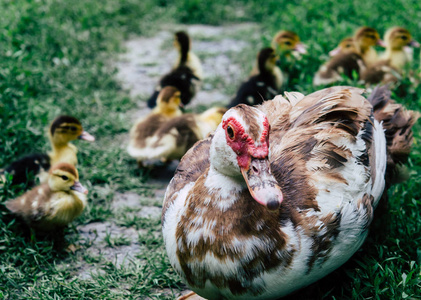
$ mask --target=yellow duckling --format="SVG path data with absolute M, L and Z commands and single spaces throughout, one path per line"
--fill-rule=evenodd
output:
M 73 165 L 66 163 L 60 163 L 55 165 L 50 169 L 47 183 L 42 184 L 28 191 L 18 198 L 6 202 L 6 207 L 14 214 L 20 217 L 32 228 L 42 231 L 54 231 L 67 225 L 82 213 L 87 203 L 87 196 L 88 190 L 79 182 L 79 178 L 77 170 Z
M 401 27 L 392 27 L 385 34 L 385 38 L 386 50 L 379 61 L 366 70 L 362 75 L 362 79 L 368 84 L 387 83 L 399 81 L 405 66 L 409 64 L 412 60 L 412 56 L 408 55 L 407 47 L 420 47 L 419 43 L 413 39 L 409 31 Z
M 386 49 L 385 53 L 381 57 L 381 59 L 389 61 L 390 66 L 398 70 L 402 71 L 407 64 L 412 62 L 412 55 L 410 55 L 412 47 L 420 47 L 419 43 L 413 39 L 410 33 L 407 29 L 400 27 L 392 27 L 386 31 L 384 39 L 386 44 Z
M 384 42 L 380 38 L 379 34 L 374 28 L 363 26 L 358 29 L 355 33 L 353 37 L 355 45 L 357 51 L 361 56 L 366 66 L 369 66 L 378 61 L 378 56 L 376 51 L 374 48 L 375 45 L 385 46 Z
M 157 105 L 149 115 L 136 121 L 136 122 L 132 127 L 130 131 L 130 140 L 127 149 L 130 156 L 137 158 L 137 152 L 145 147 L 147 139 L 155 134 L 155 132 L 159 129 L 161 125 L 167 122 L 172 118 L 183 115 L 180 109 L 181 101 L 181 93 L 177 88 L 170 86 L 165 86 L 160 92 L 157 99 Z M 138 162 L 141 167 L 141 161 Z
M 130 154 L 137 159 L 139 166 L 152 163 L 157 160 L 164 162 L 175 159 L 179 159 L 198 141 L 204 138 L 210 133 L 215 130 L 221 121 L 223 115 L 226 111 L 226 108 L 217 107 L 213 107 L 200 114 L 186 114 L 172 119 L 164 123 L 155 131 L 153 135 L 147 137 L 143 142 L 143 147 L 138 147 Z
M 147 103 L 148 107 L 153 108 L 156 106 L 157 97 L 161 89 L 166 86 L 174 86 L 181 92 L 181 100 L 184 105 L 188 104 L 198 91 L 203 77 L 203 73 L 201 63 L 199 59 L 191 50 L 191 40 L 188 34 L 183 31 L 177 31 L 175 35 L 174 45 L 180 55 L 175 65 L 172 70 L 161 78 L 153 93 Z
M 48 171 L 51 166 L 60 162 L 65 162 L 75 166 L 77 163 L 77 148 L 70 142 L 73 140 L 80 139 L 88 141 L 95 141 L 94 137 L 84 130 L 79 120 L 71 116 L 62 115 L 56 118 L 50 125 L 48 134 L 52 150 L 47 153 L 36 153 L 25 156 L 18 160 L 13 162 L 2 171 L 2 173 L 8 173 L 13 175 L 12 184 L 18 184 L 27 182 L 31 187 L 35 184 L 37 178 L 42 182 L 45 182 L 48 176 Z

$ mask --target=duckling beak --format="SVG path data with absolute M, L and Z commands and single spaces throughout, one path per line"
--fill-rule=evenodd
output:
M 415 48 L 419 48 L 420 47 L 420 43 L 415 40 L 411 40 L 409 44 L 407 45 Z
M 270 210 L 278 210 L 283 200 L 282 192 L 276 180 L 271 172 L 269 160 L 263 159 L 251 158 L 248 168 L 241 168 L 241 172 L 245 180 L 251 195 L 257 202 L 265 206 Z
M 81 135 L 77 138 L 80 139 L 92 142 L 95 141 L 95 137 L 88 133 L 89 132 L 83 131 Z
M 340 47 L 336 47 L 336 48 L 332 50 L 329 52 L 329 56 L 330 56 L 332 57 L 337 55 L 340 51 Z
M 376 44 L 382 47 L 386 47 L 386 44 L 383 40 L 379 39 Z
M 69 188 L 72 190 L 76 190 L 75 191 L 85 194 L 88 194 L 88 190 L 78 181 L 75 181 L 73 186 Z
M 293 49 L 296 51 L 302 54 L 307 54 L 307 45 L 304 45 L 306 44 L 299 42 L 301 43 L 296 44 L 295 48 Z

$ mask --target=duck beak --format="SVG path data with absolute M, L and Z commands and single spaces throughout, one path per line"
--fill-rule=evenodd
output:
M 278 210 L 283 200 L 283 196 L 280 188 L 276 180 L 271 172 L 270 165 L 268 159 L 258 159 L 252 157 L 250 162 L 248 168 L 241 168 L 241 171 L 252 197 L 259 203 L 265 206 L 270 210 Z
M 84 140 L 92 142 L 95 141 L 95 137 L 88 133 L 89 132 L 83 131 L 81 135 L 77 138 Z
M 88 190 L 78 181 L 75 181 L 73 186 L 71 187 L 70 188 L 70 189 L 84 194 L 88 194 Z
M 334 57 L 332 56 L 336 56 L 340 51 L 340 48 L 338 47 L 334 49 L 329 52 L 329 56 Z
M 420 43 L 415 40 L 411 40 L 409 44 L 407 45 L 415 48 L 419 48 L 420 47 Z
M 386 45 L 384 41 L 380 39 L 377 41 L 377 45 L 381 46 L 382 47 L 386 47 Z
M 300 42 L 300 43 L 297 44 L 294 49 L 296 51 L 299 53 L 303 54 L 307 54 L 307 45 L 304 45 L 306 44 Z

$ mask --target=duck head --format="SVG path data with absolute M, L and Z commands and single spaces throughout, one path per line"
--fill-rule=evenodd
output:
M 355 33 L 353 38 L 357 49 L 361 54 L 363 54 L 371 47 L 377 45 L 384 47 L 385 47 L 385 43 L 381 40 L 379 35 L 377 31 L 373 28 L 365 26 L 364 27 L 360 27 Z
M 270 126 L 266 116 L 264 113 L 253 107 L 245 105 L 239 105 L 227 111 L 223 117 L 222 121 L 215 133 L 211 147 L 210 156 L 211 167 L 222 174 L 244 181 L 252 197 L 259 203 L 271 210 L 275 210 L 279 208 L 283 199 L 281 190 L 276 180 L 271 171 L 269 159 L 270 155 L 269 150 L 269 138 Z
M 289 55 L 292 53 L 296 52 L 302 54 L 307 54 L 307 49 L 306 51 L 307 46 L 301 42 L 299 36 L 294 32 L 286 30 L 282 30 L 277 33 L 274 37 L 272 41 L 272 47 L 277 50 L 279 50 L 281 54 Z
M 158 112 L 169 115 L 177 113 L 183 105 L 181 101 L 181 94 L 179 90 L 175 87 L 171 86 L 165 86 L 160 92 L 157 98 L 157 107 L 156 112 Z
M 266 72 L 270 72 L 271 73 L 276 66 L 276 63 L 279 57 L 276 54 L 274 49 L 270 47 L 266 47 L 268 48 L 264 48 L 258 53 L 257 60 L 259 71 L 261 74 Z
M 70 164 L 66 163 L 59 163 L 50 168 L 49 175 L 48 184 L 52 191 L 63 191 L 68 192 L 72 190 L 83 194 L 87 194 L 88 190 L 77 180 L 79 179 L 78 172 L 74 166 Z
M 419 43 L 413 39 L 410 33 L 407 29 L 400 27 L 391 27 L 385 34 L 385 42 L 388 48 L 392 50 L 401 50 L 405 48 L 406 47 L 420 47 Z
M 351 37 L 347 37 L 342 40 L 337 47 L 329 52 L 329 56 L 333 57 L 341 53 L 346 54 L 344 53 L 349 53 L 356 52 L 357 50 L 355 46 L 354 39 Z
M 182 31 L 179 31 L 175 33 L 174 43 L 174 47 L 179 51 L 180 57 L 180 64 L 186 63 L 187 59 L 188 53 L 190 50 L 191 45 L 191 41 L 189 36 L 186 32 Z
M 51 124 L 49 134 L 52 141 L 54 145 L 58 146 L 59 145 L 64 145 L 73 140 L 80 139 L 88 141 L 95 141 L 95 137 L 83 130 L 83 128 L 79 120 L 71 116 L 62 115 L 56 118 Z

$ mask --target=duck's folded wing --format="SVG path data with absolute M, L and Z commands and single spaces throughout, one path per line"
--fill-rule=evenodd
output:
M 167 188 L 164 200 L 162 215 L 164 217 L 167 209 L 175 200 L 179 192 L 186 186 L 195 182 L 205 171 L 209 167 L 210 163 L 209 157 L 211 141 L 212 141 L 213 135 L 209 135 L 207 138 L 198 142 L 190 148 L 180 161 L 174 176 Z
M 362 197 L 362 194 L 371 192 L 371 186 L 367 185 L 368 180 L 375 181 L 376 171 L 384 177 L 385 161 L 385 145 L 383 132 L 381 126 L 374 124 L 370 103 L 361 94 L 363 90 L 350 87 L 334 87 L 311 94 L 305 97 L 294 106 L 289 113 L 289 121 L 284 121 L 283 126 L 278 126 L 271 131 L 271 154 L 274 159 L 271 164 L 273 171 L 283 190 L 289 191 L 289 196 L 298 207 L 319 209 L 319 204 L 315 201 L 321 192 L 333 193 L 338 194 L 355 192 L 355 197 Z M 374 140 L 379 142 L 378 148 L 373 147 Z

